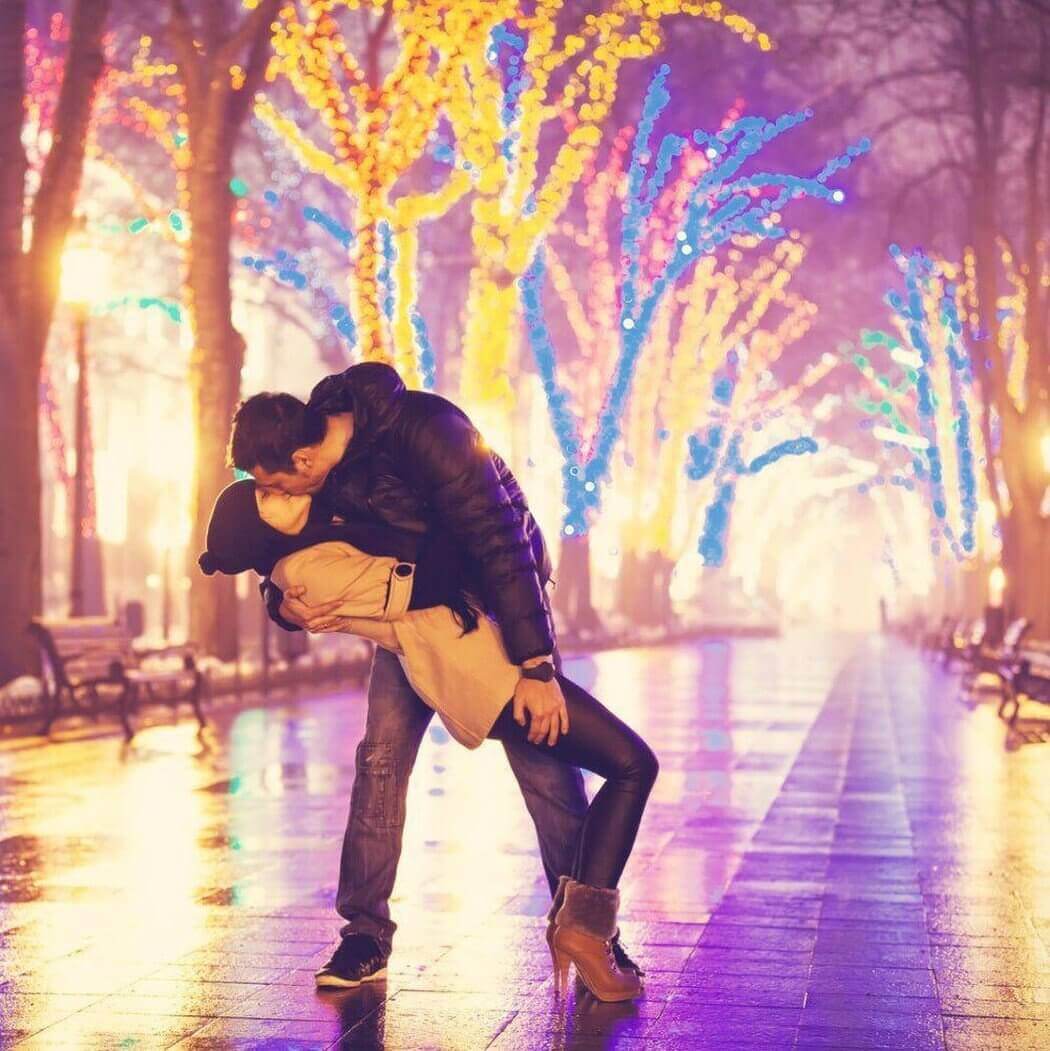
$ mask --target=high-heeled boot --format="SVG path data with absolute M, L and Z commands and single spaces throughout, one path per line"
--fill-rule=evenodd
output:
M 547 915 L 547 922 L 546 939 L 553 958 L 554 952 L 553 938 L 555 927 L 555 919 L 564 901 L 565 887 L 570 881 L 570 877 L 564 875 L 559 877 L 557 886 L 555 890 L 551 906 Z
M 595 887 L 570 880 L 565 887 L 563 903 L 555 919 L 552 947 L 556 985 L 559 991 L 567 990 L 569 963 L 575 965 L 578 976 L 597 999 L 607 1002 L 625 1001 L 638 997 L 642 991 L 642 984 L 637 974 L 622 971 L 617 964 L 610 943 L 617 929 L 616 919 L 619 903 L 619 890 Z

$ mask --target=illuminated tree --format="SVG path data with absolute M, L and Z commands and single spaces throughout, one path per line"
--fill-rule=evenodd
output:
M 41 500 L 38 420 L 41 367 L 56 300 L 59 259 L 72 223 L 97 85 L 104 68 L 102 38 L 110 7 L 109 0 L 77 0 L 72 11 L 68 49 L 57 98 L 50 120 L 51 144 L 39 165 L 39 182 L 27 186 L 27 155 L 21 138 L 26 116 L 26 4 L 20 0 L 7 4 L 0 25 L 0 375 L 5 393 L 5 410 L 0 416 L 0 440 L 5 450 L 7 503 L 0 516 L 0 567 L 7 591 L 0 617 L 0 682 L 31 669 L 32 657 L 25 642 L 25 625 L 41 608 Z
M 732 349 L 749 340 L 772 307 L 783 304 L 787 310 L 808 316 L 814 309 L 786 292 L 786 285 L 805 254 L 798 238 L 788 238 L 748 269 L 742 248 L 731 247 L 724 263 L 714 256 L 703 257 L 691 275 L 665 299 L 650 332 L 642 368 L 630 404 L 626 441 L 633 462 L 619 482 L 631 492 L 622 506 L 623 530 L 619 538 L 621 606 L 647 622 L 666 623 L 667 579 L 686 546 L 685 531 L 674 528 L 684 498 L 694 505 L 698 499 L 683 483 L 688 438 L 709 404 L 714 375 Z M 581 352 L 564 370 L 582 421 L 598 420 L 619 336 L 616 310 L 618 250 L 610 237 L 610 207 L 620 210 L 626 189 L 622 160 L 632 132 L 627 128 L 617 136 L 603 169 L 585 174 L 583 222 L 563 219 L 545 247 L 551 282 Z M 676 231 L 694 183 L 710 165 L 702 150 L 693 148 L 661 194 L 649 222 L 649 239 L 641 257 L 652 280 L 674 252 Z M 589 600 L 589 532 L 564 537 L 558 595 L 573 608 L 573 623 L 592 622 Z M 585 260 L 575 282 L 563 258 Z M 725 128 L 740 116 L 736 109 L 727 116 Z M 583 439 L 589 446 L 595 436 L 588 432 Z
M 866 141 L 825 163 L 812 178 L 767 172 L 742 176 L 742 168 L 770 141 L 806 120 L 806 114 L 787 115 L 774 122 L 755 117 L 736 118 L 713 136 L 698 130 L 688 140 L 670 133 L 653 142 L 654 122 L 670 100 L 664 85 L 669 70 L 664 66 L 652 80 L 624 174 L 591 182 L 599 188 L 589 200 L 590 224 L 570 247 L 580 281 L 590 286 L 589 302 L 600 314 L 593 318 L 562 272 L 556 283 L 573 327 L 582 334 L 583 345 L 604 344 L 612 358 L 606 368 L 591 361 L 583 366 L 607 377 L 594 418 L 585 420 L 560 374 L 542 295 L 548 266 L 545 253 L 539 253 L 522 283 L 526 325 L 564 463 L 564 535 L 570 539 L 586 535 L 610 474 L 612 453 L 621 436 L 623 414 L 634 390 L 641 357 L 647 357 L 643 375 L 652 381 L 650 400 L 658 398 L 661 378 L 672 361 L 673 339 L 686 325 L 685 351 L 696 316 L 686 319 L 674 297 L 680 288 L 688 300 L 689 275 L 699 268 L 701 285 L 712 273 L 702 261 L 730 243 L 753 250 L 763 239 L 784 237 L 781 212 L 790 200 L 809 195 L 838 203 L 844 195 L 827 187 L 828 178 L 868 148 Z M 785 331 L 768 334 L 770 361 L 792 337 L 792 327 L 810 316 L 810 305 L 800 303 L 784 320 Z M 614 205 L 620 229 L 618 249 L 612 253 L 600 229 L 611 225 L 605 208 Z M 641 408 L 640 416 L 654 432 L 652 409 Z M 785 258 L 800 254 L 800 245 L 782 250 Z M 771 295 L 784 291 L 770 274 Z M 624 183 L 619 199 L 614 186 L 621 178 Z M 590 437 L 583 432 L 587 423 L 594 425 Z M 606 172 L 620 171 L 615 159 Z
M 759 473 L 782 458 L 816 452 L 817 446 L 810 434 L 794 435 L 770 446 L 768 437 L 756 438 L 766 423 L 762 407 L 762 386 L 772 386 L 772 370 L 784 349 L 805 335 L 815 313 L 815 306 L 793 296 L 788 309 L 776 328 L 755 330 L 746 347 L 742 345 L 726 354 L 726 363 L 712 387 L 711 407 L 714 411 L 705 433 L 690 435 L 687 475 L 692 480 L 710 479 L 710 494 L 697 547 L 705 566 L 718 567 L 724 564 L 728 547 L 732 510 L 740 479 Z M 814 372 L 827 374 L 828 367 L 822 359 L 812 365 Z
M 971 569 L 980 561 L 997 562 L 999 544 L 989 527 L 995 523 L 995 503 L 989 499 L 982 420 L 983 404 L 973 377 L 963 321 L 972 294 L 963 268 L 916 253 L 907 256 L 897 248 L 892 251 L 905 279 L 901 289 L 891 291 L 886 299 L 892 310 L 895 334 L 873 330 L 862 334 L 863 352 L 853 353 L 853 361 L 867 383 L 872 395 L 856 397 L 854 405 L 867 415 L 872 437 L 883 444 L 884 458 L 892 464 L 884 473 L 892 484 L 902 486 L 922 499 L 928 518 L 928 541 L 933 561 L 943 561 L 946 554 L 953 556 L 955 573 Z M 877 370 L 872 358 L 888 354 L 898 377 Z
M 786 348 L 805 334 L 817 309 L 812 304 L 788 291 L 787 285 L 806 254 L 801 240 L 785 238 L 748 269 L 741 248 L 730 249 L 728 262 L 717 270 L 710 256 L 670 302 L 675 327 L 666 326 L 665 348 L 653 376 L 653 358 L 647 366 L 644 387 L 651 392 L 632 405 L 628 445 L 633 450 L 635 492 L 630 505 L 637 510 L 620 545 L 623 552 L 624 607 L 645 612 L 645 619 L 664 624 L 670 617 L 668 586 L 672 569 L 689 547 L 696 545 L 698 512 L 713 495 L 702 486 L 688 485 L 685 473 L 694 452 L 701 449 L 714 462 L 732 440 L 731 433 L 762 425 L 761 406 L 774 382 L 771 371 Z M 735 376 L 730 388 L 727 372 Z
M 338 13 L 365 10 L 359 0 L 316 0 L 302 16 L 293 4 L 281 8 L 275 37 L 276 67 L 309 110 L 317 113 L 328 140 L 320 146 L 300 124 L 284 115 L 270 98 L 258 103 L 256 113 L 284 137 L 307 169 L 321 173 L 353 199 L 351 311 L 362 358 L 394 362 L 409 382 L 419 383 L 416 340 L 412 322 L 418 224 L 444 214 L 469 190 L 471 178 L 463 166 L 453 166 L 444 185 L 431 192 L 403 193 L 394 200 L 394 190 L 424 153 L 455 83 L 463 81 L 467 53 L 482 49 L 494 24 L 505 15 L 506 4 L 492 1 L 464 3 L 450 0 L 391 0 L 369 7 L 373 13 L 360 58 L 353 54 L 339 23 Z M 394 317 L 386 320 L 381 304 L 380 273 L 383 266 L 383 224 L 390 230 L 397 292 Z M 386 76 L 381 73 L 381 50 L 391 29 L 396 39 L 397 56 Z
M 1050 633 L 1050 578 L 1045 553 L 1050 545 L 1050 519 L 1043 510 L 1050 472 L 1042 450 L 1050 425 L 1050 284 L 1044 280 L 1050 192 L 1050 26 L 1045 0 L 894 0 L 874 6 L 861 0 L 800 0 L 785 11 L 808 46 L 800 61 L 780 67 L 797 84 L 808 84 L 813 96 L 846 99 L 850 116 L 878 127 L 883 155 L 894 158 L 891 222 L 909 238 L 935 244 L 941 254 L 957 259 L 968 253 L 973 295 L 964 317 L 974 377 L 987 411 L 982 412 L 988 492 L 1001 526 L 1008 606 L 1031 619 L 1038 634 Z M 1006 242 L 1025 289 L 1023 318 L 1000 316 L 1001 301 L 1016 291 L 1001 255 Z M 1011 372 L 1000 328 L 1021 326 L 1029 353 Z
M 662 19 L 678 13 L 710 20 L 767 51 L 773 43 L 748 20 L 719 3 L 672 0 L 614 0 L 567 32 L 563 0 L 537 0 L 523 13 L 516 4 L 504 5 L 506 19 L 487 49 L 470 53 L 467 77 L 456 81 L 448 111 L 460 152 L 474 175 L 472 238 L 476 259 L 468 293 L 461 387 L 464 402 L 494 440 L 505 433 L 505 417 L 514 402 L 508 371 L 513 352 L 518 302 L 514 281 L 526 271 L 538 246 L 566 208 L 576 184 L 600 144 L 606 119 L 614 102 L 623 62 L 652 56 L 662 45 Z

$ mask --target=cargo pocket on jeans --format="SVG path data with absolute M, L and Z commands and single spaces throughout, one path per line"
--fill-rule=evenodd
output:
M 357 746 L 355 777 L 351 797 L 351 813 L 353 819 L 373 828 L 395 828 L 404 823 L 404 817 L 399 815 L 398 792 L 391 750 L 388 746 L 370 744 L 364 740 Z

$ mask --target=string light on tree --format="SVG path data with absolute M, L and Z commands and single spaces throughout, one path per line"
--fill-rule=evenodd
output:
M 562 526 L 574 536 L 588 529 L 589 516 L 600 506 L 602 486 L 608 478 L 611 454 L 620 436 L 621 420 L 638 363 L 660 305 L 679 279 L 701 259 L 735 238 L 747 237 L 751 246 L 787 233 L 773 217 L 793 199 L 809 196 L 830 201 L 829 177 L 869 149 L 865 140 L 823 165 L 812 178 L 766 172 L 742 176 L 741 169 L 764 145 L 807 120 L 807 114 L 792 114 L 772 122 L 753 117 L 740 118 L 714 136 L 696 131 L 692 140 L 702 147 L 710 146 L 718 155 L 691 187 L 672 238 L 679 248 L 654 275 L 643 273 L 642 256 L 650 217 L 676 160 L 685 152 L 686 139 L 667 133 L 654 148 L 651 140 L 656 120 L 670 100 L 665 85 L 670 69 L 664 65 L 652 79 L 633 141 L 622 208 L 618 322 L 619 349 L 591 448 L 583 454 L 580 421 L 572 409 L 570 394 L 561 380 L 542 301 L 547 266 L 540 252 L 521 283 L 527 333 L 548 403 L 555 434 L 564 459 L 565 518 Z M 681 253 L 681 245 L 695 246 L 695 252 Z

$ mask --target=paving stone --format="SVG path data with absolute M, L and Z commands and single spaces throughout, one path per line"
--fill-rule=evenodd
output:
M 217 708 L 204 751 L 190 722 L 147 728 L 126 751 L 115 737 L 0 750 L 0 1048 L 359 1049 L 650 1051 L 717 1048 L 881 1048 L 1043 1051 L 1050 1046 L 1050 909 L 1038 889 L 1050 884 L 1050 780 L 1038 745 L 1006 750 L 992 709 L 958 705 L 955 680 L 896 642 L 795 635 L 785 639 L 719 641 L 604 654 L 568 665 L 648 740 L 661 759 L 661 773 L 623 882 L 622 938 L 647 972 L 645 997 L 633 1004 L 599 1004 L 576 982 L 564 998 L 556 997 L 542 929 L 547 899 L 532 828 L 498 746 L 467 753 L 435 735 L 425 739 L 411 784 L 403 860 L 392 906 L 399 928 L 387 980 L 350 991 L 316 992 L 313 975 L 338 941 L 334 880 L 365 709 L 360 692 L 298 698 L 269 707 Z

